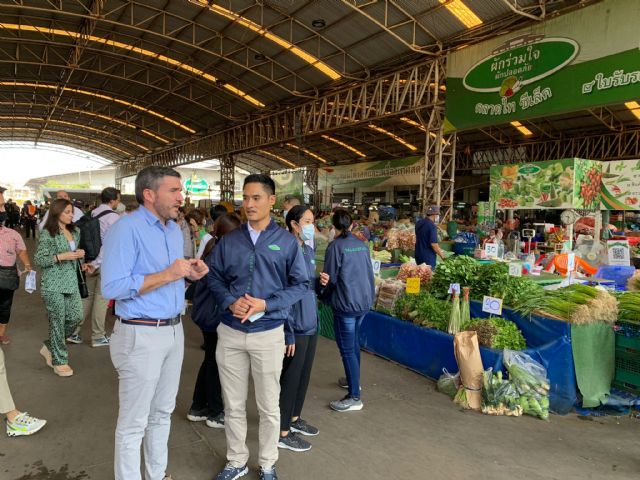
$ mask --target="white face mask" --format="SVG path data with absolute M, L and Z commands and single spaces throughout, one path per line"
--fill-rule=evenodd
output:
M 435 217 L 434 223 L 440 223 L 440 219 L 441 220 L 439 215 Z
M 288 210 L 284 210 L 283 213 L 283 218 L 286 219 L 288 212 Z
M 300 236 L 303 241 L 308 241 L 314 238 L 315 232 L 315 228 L 313 224 L 306 224 L 301 227 L 301 231 Z

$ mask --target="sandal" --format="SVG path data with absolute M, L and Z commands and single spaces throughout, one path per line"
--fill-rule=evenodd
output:
M 43 345 L 39 353 L 44 357 L 46 363 L 49 367 L 53 368 L 52 359 L 51 353 L 45 345 Z
M 11 342 L 9 337 L 5 335 L 0 335 L 0 344 L 3 345 L 9 345 Z
M 57 366 L 53 366 L 54 373 L 59 376 L 62 377 L 69 377 L 73 375 L 74 373 L 70 366 L 68 365 L 55 365 Z

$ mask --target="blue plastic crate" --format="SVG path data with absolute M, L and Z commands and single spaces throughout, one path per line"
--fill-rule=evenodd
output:
M 635 272 L 635 267 L 631 266 L 622 266 L 604 265 L 599 267 L 598 271 L 596 272 L 595 277 L 614 281 L 616 286 L 616 290 L 626 290 L 627 281 Z

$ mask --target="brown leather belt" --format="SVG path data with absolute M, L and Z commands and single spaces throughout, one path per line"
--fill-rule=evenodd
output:
M 168 319 L 145 319 L 141 318 L 133 319 L 124 319 L 120 318 L 120 321 L 125 324 L 132 325 L 155 326 L 175 326 L 181 322 L 180 316 L 178 316 Z

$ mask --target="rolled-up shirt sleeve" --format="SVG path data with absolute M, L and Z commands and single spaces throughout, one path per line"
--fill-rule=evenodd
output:
M 103 258 L 107 259 L 101 266 L 101 289 L 103 297 L 108 299 L 121 300 L 132 298 L 138 296 L 144 282 L 144 275 L 133 273 L 135 263 L 137 257 L 138 243 L 132 228 L 124 222 L 117 222 L 107 232 L 102 248 Z

